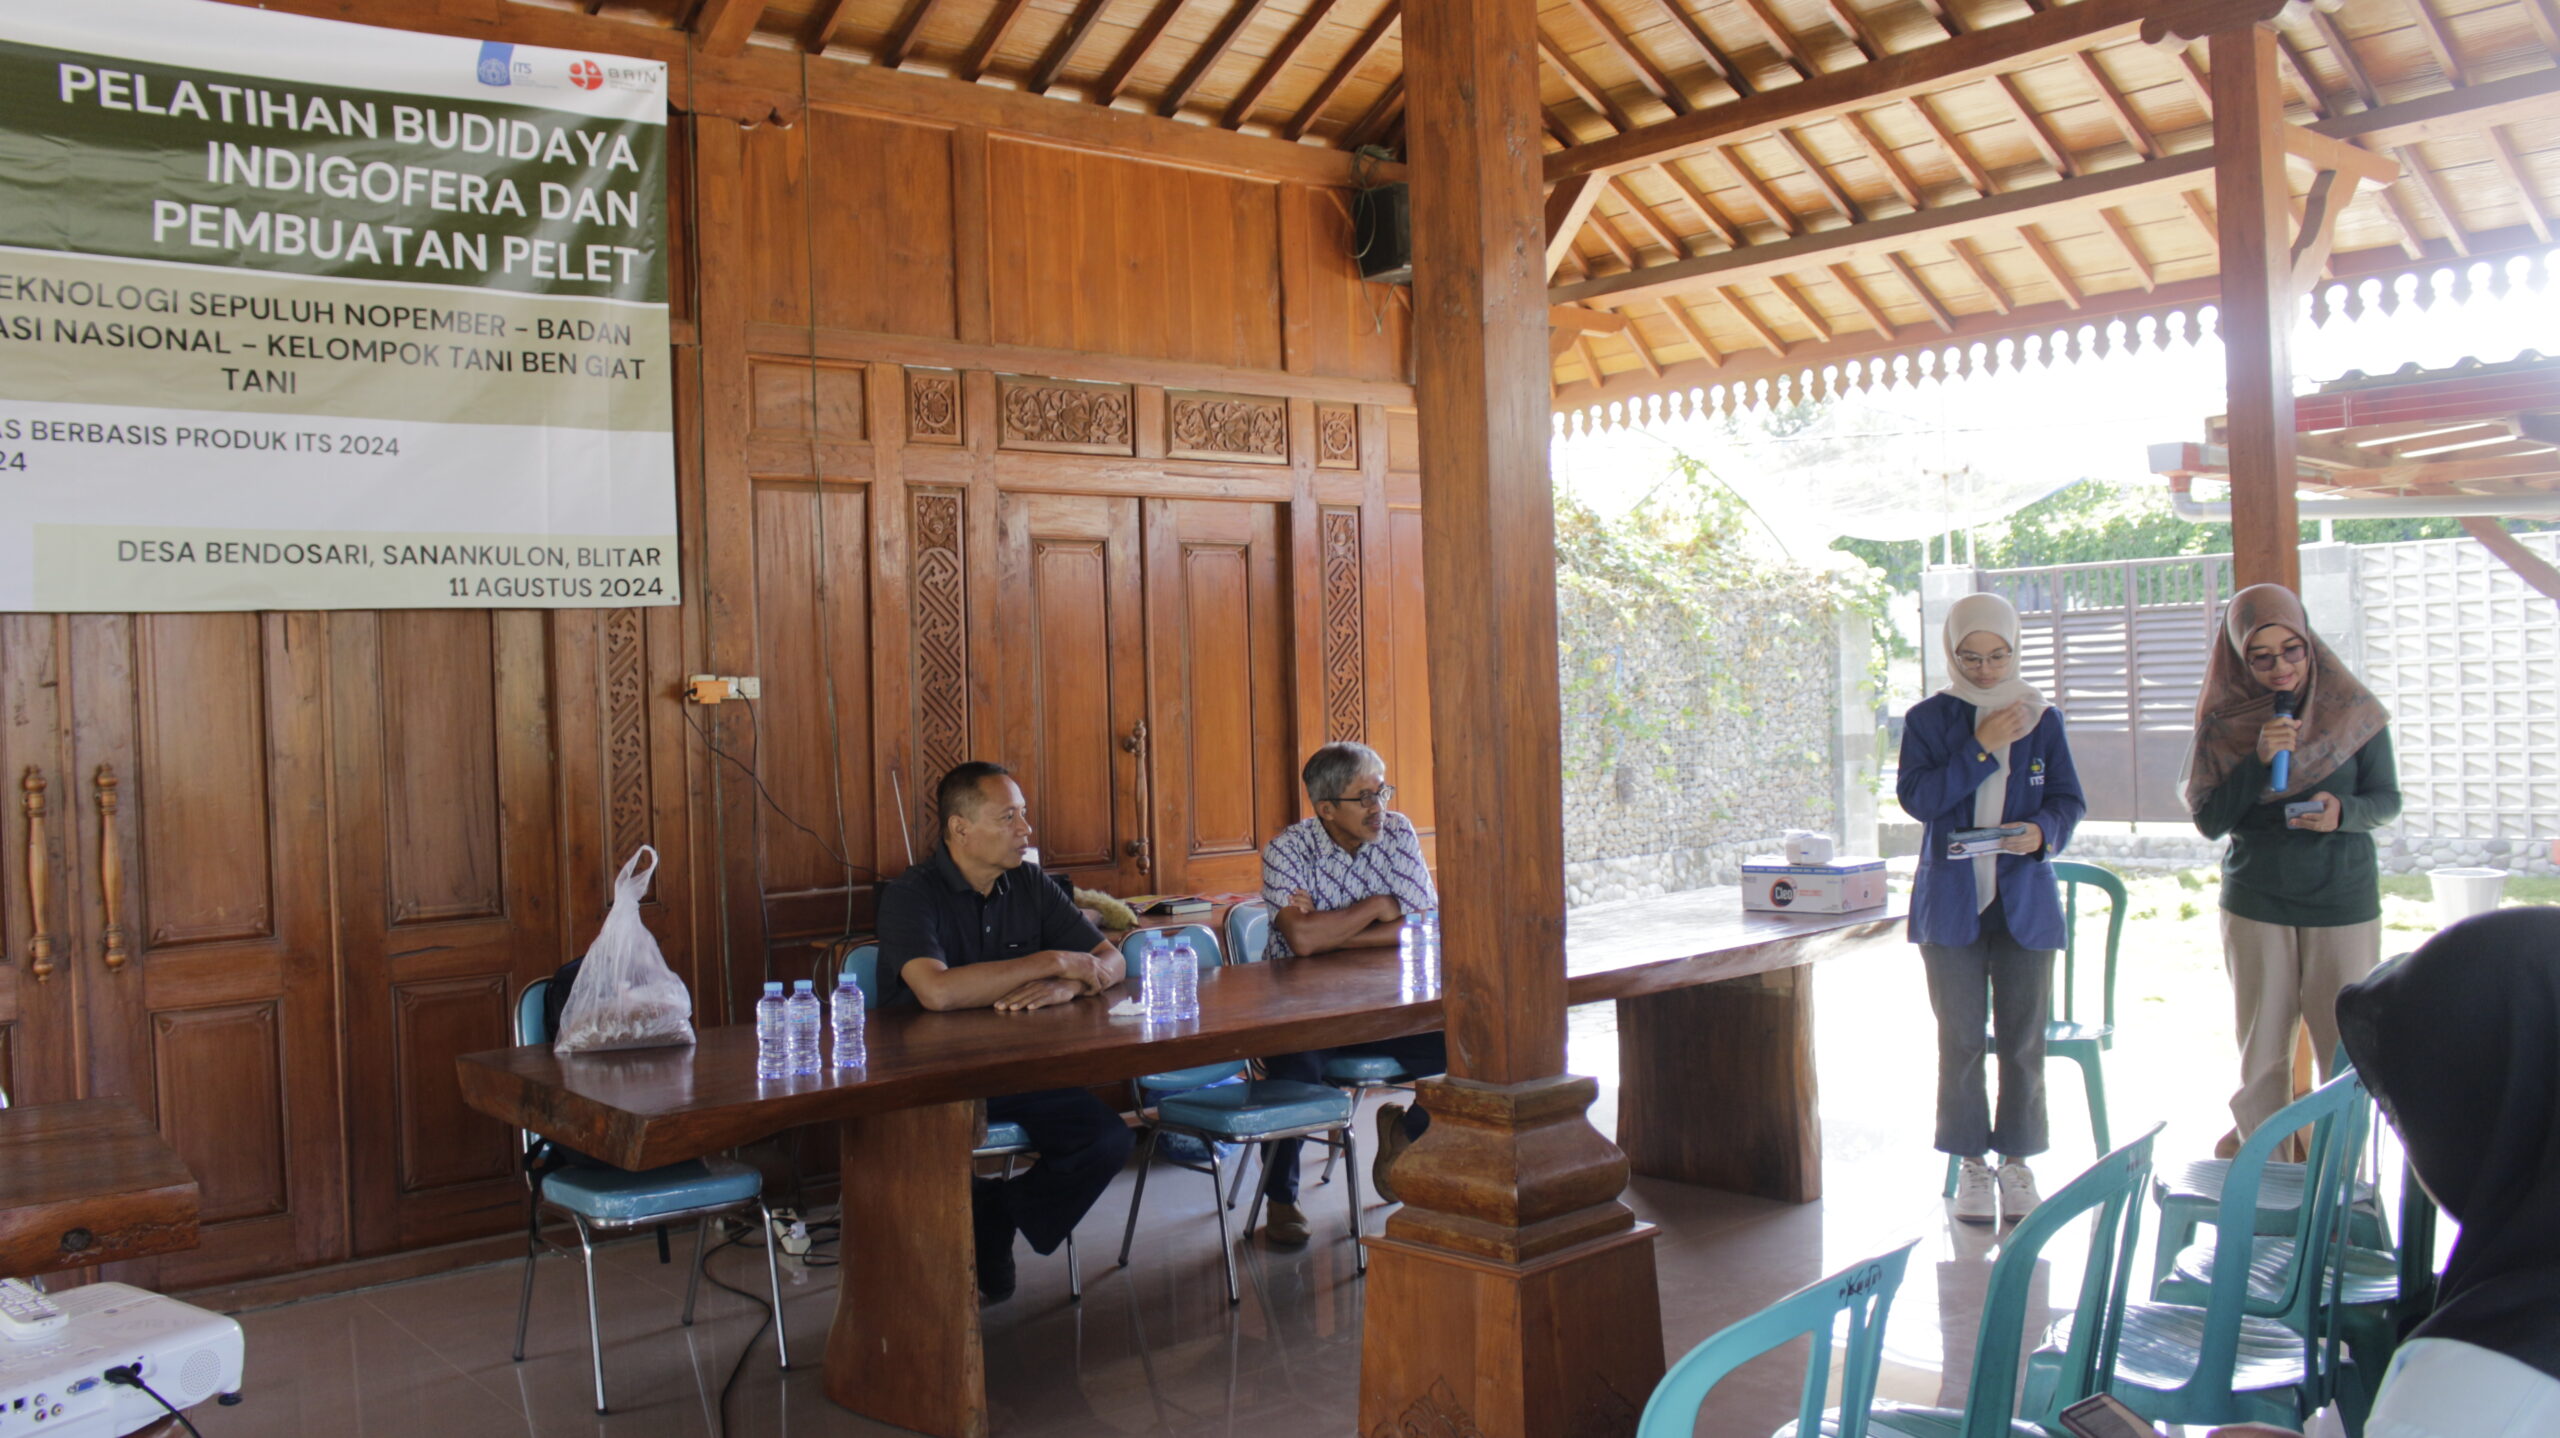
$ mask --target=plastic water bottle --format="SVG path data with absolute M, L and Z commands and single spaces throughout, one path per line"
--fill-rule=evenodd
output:
M 1176 955 L 1171 948 L 1159 941 L 1150 944 L 1144 956 L 1145 993 L 1148 1022 L 1165 1022 L 1174 1019 L 1176 1010 L 1175 975 Z
M 1190 939 L 1182 936 L 1173 945 L 1172 986 L 1172 1018 L 1179 1020 L 1195 1019 L 1199 1016 L 1198 977 L 1199 969 L 1197 953 Z
M 862 1069 L 867 1061 L 865 1042 L 865 999 L 859 985 L 848 980 L 840 982 L 833 991 L 829 1017 L 833 1066 L 840 1069 Z
M 797 980 L 786 1006 L 787 1030 L 789 1038 L 790 1072 L 794 1074 L 816 1074 L 819 1070 L 819 1052 L 822 1011 L 811 980 Z
M 1419 987 L 1423 971 L 1422 960 L 1423 935 L 1419 915 L 1406 914 L 1399 927 L 1398 948 L 1400 983 L 1408 990 Z
M 1440 917 L 1436 909 L 1424 911 L 1421 916 L 1422 926 L 1421 942 L 1423 977 L 1425 984 L 1435 989 L 1440 985 L 1442 977 L 1442 965 Z
M 759 1079 L 782 1078 L 791 1072 L 784 986 L 778 980 L 764 983 L 763 993 L 756 1006 L 756 1022 L 758 1041 L 757 1075 Z

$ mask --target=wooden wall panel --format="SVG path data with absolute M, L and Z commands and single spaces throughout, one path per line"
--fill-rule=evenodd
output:
M 775 935 L 843 931 L 855 888 L 868 888 L 869 877 L 848 875 L 829 848 L 865 869 L 876 863 L 868 820 L 875 800 L 871 772 L 869 515 L 865 489 L 766 481 L 753 486 L 756 653 L 748 672 L 770 677 L 752 712 L 755 769 L 792 818 L 821 837 L 812 837 L 766 807 L 759 807 L 756 830 Z M 854 916 L 867 919 L 867 903 Z
M 741 254 L 725 256 L 710 249 L 715 237 L 705 236 L 704 266 L 719 268 L 724 300 L 737 306 L 714 315 L 706 303 L 706 319 L 722 325 L 765 323 L 804 326 L 810 322 L 809 220 L 806 211 L 808 125 L 782 126 L 762 125 L 740 130 L 735 143 L 737 173 L 716 177 L 725 183 L 705 194 L 706 207 L 725 201 L 733 186 L 738 199 L 737 213 L 722 218 L 738 226 Z M 726 144 L 716 149 L 723 162 L 732 152 Z
M 1138 501 L 1086 496 L 1008 494 L 1002 499 L 1002 605 L 1007 699 L 1004 761 L 1019 770 L 1045 867 L 1073 875 L 1079 883 L 1115 887 L 1148 881 L 1135 844 L 1144 839 L 1137 802 L 1142 757 L 1129 748 L 1145 716 Z
M 1294 816 L 1288 621 L 1281 583 L 1280 511 L 1277 505 L 1189 500 L 1148 502 L 1149 647 L 1156 669 L 1150 718 L 1156 752 L 1152 798 L 1164 886 L 1189 890 L 1258 888 L 1260 845 Z
M 1388 525 L 1391 550 L 1391 681 L 1394 720 L 1391 733 L 1369 741 L 1389 762 L 1391 778 L 1399 791 L 1394 805 L 1426 833 L 1436 830 L 1436 810 L 1433 795 L 1425 605 L 1422 574 L 1423 528 L 1419 509 L 1390 510 Z
M 391 921 L 395 926 L 496 915 L 501 909 L 496 725 L 491 612 L 416 610 L 388 612 L 381 617 L 380 671 L 383 771 L 388 829 Z
M 988 147 L 992 330 L 994 342 L 1269 370 L 1283 367 L 1277 186 L 1262 181 L 1159 165 L 997 135 Z
M 949 130 L 820 108 L 810 112 L 811 190 L 814 247 L 825 259 L 819 270 L 818 321 L 822 326 L 939 338 L 957 337 L 951 136 Z
M 139 828 L 151 944 L 168 945 L 261 937 L 271 932 L 272 862 L 265 819 L 269 803 L 259 617 L 245 613 L 152 615 L 137 628 L 144 700 L 142 763 L 155 775 L 219 774 L 225 783 L 158 790 L 141 810 Z
M 284 1214 L 290 1201 L 285 1117 L 286 1099 L 277 1004 L 261 1002 L 156 1014 L 152 1045 L 160 1127 L 201 1185 L 200 1223 L 205 1227 Z
M 1302 316 L 1311 372 L 1368 379 L 1404 379 L 1409 372 L 1411 317 L 1410 290 L 1403 286 L 1369 283 L 1360 278 L 1347 195 L 1339 190 L 1293 185 L 1281 187 L 1280 203 L 1295 210 L 1290 229 L 1305 236 L 1303 253 L 1291 257 L 1300 295 L 1292 297 L 1293 319 Z
M 516 1162 L 511 1132 L 474 1114 L 462 1103 L 455 1063 L 461 1055 L 486 1049 L 492 1033 L 507 1034 L 512 993 L 506 974 L 483 974 L 397 985 L 394 992 L 393 1065 L 396 1078 L 399 1182 L 404 1193 L 421 1193 L 462 1184 L 510 1178 Z

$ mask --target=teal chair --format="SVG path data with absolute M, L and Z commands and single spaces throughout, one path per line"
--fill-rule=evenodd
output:
M 2057 860 L 2052 867 L 2062 887 L 2065 936 L 2055 997 L 2060 1017 L 2049 1016 L 2046 1036 L 2047 1058 L 2066 1060 L 2079 1065 L 2088 1102 L 2094 1147 L 2102 1155 L 2111 1149 L 2111 1136 L 2101 1056 L 2112 1044 L 2115 1022 L 2115 997 L 2121 939 L 2128 908 L 2127 892 L 2121 879 L 2111 871 L 2093 864 Z M 2109 898 L 2098 1017 L 2095 1023 L 2082 1019 L 2079 997 L 2082 986 L 2078 944 L 2078 905 L 2083 885 L 2097 890 Z M 1948 1156 L 1943 1196 L 1954 1196 L 1961 1158 Z
M 1241 1061 L 1148 1075 L 1138 1080 L 1145 1131 L 1119 1262 L 1125 1267 L 1132 1245 L 1149 1173 L 1162 1134 L 1188 1135 L 1203 1145 L 1220 1232 L 1226 1292 L 1231 1305 L 1240 1302 L 1228 1213 L 1234 1200 L 1226 1185 L 1220 1146 L 1318 1137 L 1354 1161 L 1353 1106 L 1350 1096 L 1329 1085 L 1257 1078 L 1228 1082 L 1248 1071 Z M 1356 1172 L 1347 1188 L 1356 1271 L 1365 1274 L 1365 1247 L 1359 1244 L 1361 1205 Z M 1218 947 L 1206 927 L 1192 925 L 1168 933 L 1191 933 L 1206 966 L 1214 960 Z M 1263 1198 L 1258 1188 L 1244 1228 L 1249 1236 L 1258 1222 Z M 1239 1159 L 1237 1179 L 1241 1183 L 1245 1166 Z
M 973 1160 L 1004 1160 L 1004 1177 L 1011 1178 L 1020 1159 L 1037 1153 L 1024 1127 L 1014 1122 L 989 1122 L 978 1147 L 973 1150 Z M 866 1015 L 874 1009 L 878 998 L 878 945 L 862 944 L 847 950 L 840 964 L 838 983 L 852 982 L 863 993 Z M 1065 1247 L 1071 1301 L 1080 1301 L 1082 1295 L 1080 1261 L 1072 1231 L 1068 1234 Z
M 2201 1306 L 2159 1301 L 2127 1304 L 2107 1389 L 2146 1419 L 2198 1426 L 2259 1422 L 2297 1429 L 2333 1396 L 2340 1343 L 2334 1314 L 2343 1271 L 2337 1257 L 2370 1108 L 2359 1079 L 2349 1071 L 2283 1110 L 2258 1129 L 2231 1162 L 2216 1223 L 2210 1287 Z M 2251 1289 L 2259 1183 L 2280 1140 L 2305 1126 L 2313 1129 L 2306 1203 L 2290 1236 L 2313 1261 L 2293 1263 L 2272 1303 L 2252 1301 Z M 2060 1381 L 2063 1365 L 2050 1346 L 2030 1359 L 2027 1412 L 2050 1424 L 2072 1396 Z M 2314 1315 L 2296 1328 L 2264 1308 Z M 2069 1338 L 2066 1323 L 2055 1328 L 2056 1341 Z
M 1880 1368 L 1883 1336 L 1893 1297 L 1901 1284 L 1914 1241 L 1857 1263 L 1799 1290 L 1751 1316 L 1712 1335 L 1673 1364 L 1648 1401 L 1640 1420 L 1636 1438 L 1691 1438 L 1706 1398 L 1719 1381 L 1751 1360 L 1801 1338 L 1811 1337 L 1811 1351 L 1795 1431 L 1863 1438 Z M 1834 1333 L 1846 1318 L 1841 1408 L 1826 1422 L 1823 1408 L 1829 1387 Z
M 2188 1162 L 2159 1176 L 2153 1193 L 2162 1216 L 2162 1235 L 2155 1253 L 2154 1293 L 2170 1282 L 2179 1259 L 2194 1245 L 2197 1229 L 2215 1222 L 2233 1159 L 2208 1159 Z M 2255 1233 L 2279 1237 L 2296 1231 L 2308 1170 L 2306 1163 L 2269 1160 L 2258 1183 Z M 2363 1249 L 2388 1250 L 2394 1245 L 2381 1217 L 2378 1194 L 2371 1184 L 2359 1182 L 2346 1218 L 2350 1243 Z M 2332 1073 L 2342 1075 L 2352 1070 L 2342 1046 L 2333 1057 Z
M 1259 962 L 1264 958 L 1273 922 L 1271 905 L 1258 900 L 1231 906 L 1226 919 L 1227 952 L 1235 963 Z
M 556 1147 L 535 1133 L 521 1131 L 520 1137 L 527 1190 L 527 1244 L 513 1357 L 519 1363 L 524 1358 L 536 1261 L 543 1249 L 566 1253 L 541 1237 L 541 1215 L 545 1209 L 568 1216 L 576 1231 L 584 1268 L 595 1412 L 608 1412 L 602 1365 L 594 1246 L 598 1235 L 695 1219 L 697 1234 L 680 1323 L 692 1324 L 712 1216 L 752 1210 L 762 1217 L 778 1357 L 785 1372 L 789 1365 L 771 1214 L 761 1198 L 761 1176 L 754 1168 L 719 1156 L 637 1171 L 581 1165 L 544 1170 Z M 543 1045 L 553 1040 L 544 1005 L 553 979 L 532 981 L 520 994 L 515 1011 L 516 1038 L 520 1045 Z
M 2046 1438 L 2046 1428 L 2016 1418 L 2021 1336 L 2029 1323 L 2028 1305 L 2044 1250 L 2062 1229 L 2088 1215 L 2091 1224 L 2081 1288 L 2071 1327 L 2082 1338 L 2061 1361 L 2054 1382 L 2056 1406 L 2066 1406 L 2100 1390 L 2113 1364 L 2118 1332 L 2133 1279 L 2142 1210 L 2159 1124 L 2147 1133 L 2102 1158 L 2038 1206 L 2006 1238 L 1990 1273 L 1963 1410 L 1878 1403 L 1870 1410 L 1870 1438 Z

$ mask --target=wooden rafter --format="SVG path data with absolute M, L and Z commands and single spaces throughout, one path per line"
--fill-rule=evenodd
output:
M 1707 230 L 1721 240 L 1727 249 L 1738 247 L 1741 241 L 1738 231 L 1725 218 L 1686 172 L 1681 161 L 1674 160 L 1654 167 L 1654 171 L 1668 181 L 1703 222 Z
M 2515 195 L 2527 223 L 2542 242 L 2549 243 L 2552 238 L 2552 226 L 2534 186 L 2530 183 L 2512 146 L 2502 127 L 2491 127 L 2485 133 L 2493 161 Z
M 1028 0 L 997 0 L 994 9 L 958 68 L 957 77 L 966 83 L 978 80 L 1019 19 L 1028 9 Z
M 1841 0 L 1817 0 L 1834 26 L 1858 49 L 1865 60 L 1873 61 L 1884 53 L 1875 37 L 1856 12 Z
M 1156 105 L 1156 113 L 1168 118 L 1177 114 L 1209 72 L 1224 58 L 1244 29 L 1263 9 L 1268 0 L 1238 0 L 1210 38 L 1186 65 Z
M 2357 142 L 2370 149 L 2382 150 L 2440 138 L 2467 138 L 2486 126 L 2547 119 L 2560 99 L 2560 68 L 2543 68 L 2420 97 L 2352 115 L 2337 116 L 2309 127 L 2325 135 Z
M 2385 188 L 2373 192 L 2379 207 L 2394 226 L 2403 253 L 2411 260 L 2422 260 L 2426 253 L 2423 239 L 2412 218 L 2393 189 Z
M 2090 51 L 2082 50 L 2075 55 L 2076 61 L 2117 127 L 2138 154 L 2145 159 L 2156 158 L 2161 151 L 2158 142 Z
M 1587 335 L 1577 334 L 1574 340 L 1574 348 L 1586 372 L 1588 382 L 1596 388 L 1604 382 L 1604 376 L 1595 351 Z
M 1720 147 L 1717 153 L 1740 186 L 1750 194 L 1769 220 L 1785 236 L 1792 237 L 1800 233 L 1801 223 L 1734 146 Z
M 1884 311 L 1848 265 L 1835 263 L 1827 267 L 1829 273 L 1879 335 L 1889 340 L 1896 336 L 1895 328 Z
M 1924 207 L 1925 201 L 1915 178 L 1871 126 L 1865 116 L 1852 111 L 1843 117 L 1844 123 L 1887 180 L 1888 184 L 1908 208 L 1915 210 Z
M 1600 237 L 1603 243 L 1631 271 L 1639 266 L 1637 251 L 1609 217 L 1595 210 L 1588 218 L 1586 229 Z
M 1091 98 L 1094 103 L 1108 106 L 1118 99 L 1139 66 L 1145 61 L 1190 0 L 1159 0 L 1146 20 L 1115 57 L 1098 81 Z
M 1952 334 L 1956 325 L 1955 316 L 1929 286 L 1906 257 L 1898 251 L 1886 253 L 1882 258 L 1929 313 L 1932 321 L 1942 332 Z
M 2007 315 L 2014 307 L 2010 297 L 1973 249 L 1968 241 L 1962 238 L 1949 240 L 1948 250 L 1958 263 L 1983 290 L 1991 308 L 1998 314 Z
M 1400 0 L 1391 0 L 1347 51 L 1283 130 L 1284 137 L 1293 140 L 1301 138 L 1350 79 L 1374 57 L 1389 35 L 1394 32 L 1401 19 Z
M 1769 280 L 1772 289 L 1784 303 L 1813 333 L 1818 341 L 1827 342 L 1833 338 L 1833 331 L 1827 319 L 1792 280 L 1782 275 L 1772 275 Z
M 1906 102 L 1948 156 L 1953 165 L 1979 195 L 1987 197 L 1997 192 L 1988 173 L 1939 117 L 1927 98 L 1913 95 Z
M 1636 121 L 1598 81 L 1541 31 L 1539 44 L 1542 56 L 1575 95 L 1587 106 L 1604 117 L 1619 132 L 1635 129 Z
M 1784 356 L 1788 347 L 1786 343 L 1758 314 L 1738 291 L 1730 286 L 1719 286 L 1715 292 L 1737 315 L 1743 324 L 1765 348 L 1775 355 Z
M 2518 541 L 2500 521 L 2483 518 L 2463 518 L 2460 523 L 2466 532 L 2488 549 L 2533 589 L 2551 599 L 2560 602 L 2560 570 Z
M 1616 193 L 1628 206 L 1639 222 L 1644 225 L 1670 254 L 1676 257 L 1684 256 L 1690 253 L 1680 235 L 1624 183 L 1624 177 L 1611 181 Z
M 1756 87 L 1733 56 L 1722 48 L 1680 0 L 1657 0 L 1659 7 L 1687 37 L 1700 54 L 1710 72 L 1730 89 L 1736 98 L 1746 98 L 1758 92 Z
M 1643 87 L 1676 115 L 1689 113 L 1695 108 L 1673 78 L 1658 65 L 1595 0 L 1566 0 L 1568 8 L 1580 15 L 1598 31 L 1604 45 L 1635 73 Z
M 1779 55 L 1796 71 L 1800 78 L 1809 79 L 1820 73 L 1798 39 L 1783 24 L 1763 0 L 1740 0 L 1741 6 L 1757 23 Z
M 2553 0 L 2520 0 L 2521 7 L 2534 31 L 2538 42 L 2545 51 L 2560 58 L 2560 13 L 2555 13 Z
M 1579 176 L 1551 188 L 1545 199 L 1546 264 L 1550 280 L 1572 254 L 1573 242 L 1586 223 L 1606 184 L 1597 176 Z
M 1400 74 L 1390 79 L 1373 103 L 1371 107 L 1343 136 L 1342 148 L 1357 150 L 1382 138 L 1389 128 L 1404 112 L 1406 104 L 1405 77 Z
M 1863 210 L 1814 155 L 1793 130 L 1780 130 L 1776 137 L 1778 142 L 1803 168 L 1807 176 L 1826 199 L 1851 224 L 1863 222 L 1865 216 Z
M 1033 95 L 1043 94 L 1052 86 L 1089 35 L 1107 4 L 1107 0 L 1078 0 L 1078 4 L 1067 24 L 1053 40 L 1048 50 L 1025 83 L 1025 88 Z
M 2413 26 L 2449 84 L 2458 88 L 2466 84 L 2463 70 L 2440 20 L 2426 0 L 2401 0 L 2413 20 Z
M 2037 228 L 2033 224 L 2020 226 L 2018 234 L 2026 250 L 2061 296 L 2068 307 L 2074 310 L 2083 309 L 2085 298 L 2066 267 Z
M 2280 30 L 2276 34 L 2278 55 L 2282 68 L 2288 75 L 2316 118 L 2327 119 L 2332 112 L 2331 107 L 2319 89 L 2307 61 L 2289 36 Z
M 811 22 L 803 33 L 803 49 L 812 54 L 822 54 L 826 52 L 852 0 L 825 0 L 813 13 Z
M 2347 36 L 2329 13 L 2315 7 L 2310 12 L 2311 23 L 2347 78 L 2365 109 L 2374 109 L 2382 103 L 2379 91 Z
M 2219 226 L 2207 195 L 2200 189 L 2189 189 L 2181 192 L 2180 197 L 2187 211 L 2202 231 L 2209 247 L 2219 252 Z
M 2143 289 L 2149 291 L 2156 288 L 2157 280 L 2153 267 L 2142 253 L 2119 209 L 2107 206 L 2100 211 L 2100 217 L 2107 232 L 2113 239 L 2137 277 Z
M 1645 340 L 1638 325 L 1634 323 L 1632 316 L 1627 316 L 1628 322 L 1620 333 L 1643 367 L 1657 379 L 1663 375 L 1663 368 L 1651 347 Z
M 2468 257 L 2471 252 L 2470 243 L 2450 195 L 2444 188 L 2438 176 L 2428 168 L 2412 146 L 2395 151 L 2395 157 L 2400 161 L 2403 175 L 2412 181 L 2429 202 L 2445 232 L 2447 240 L 2458 256 Z
M 1665 298 L 1661 306 L 1664 312 L 1684 334 L 1710 367 L 1720 367 L 1725 357 L 1703 327 L 1684 303 L 1677 298 Z
M 945 0 L 911 0 L 904 13 L 884 41 L 873 62 L 887 69 L 898 69 L 911 56 L 917 34 L 943 4 Z M 822 40 L 817 49 L 823 53 L 825 46 Z
M 2078 174 L 2077 166 L 2060 138 L 2028 100 L 2013 75 L 2004 73 L 1993 77 L 1991 87 L 2004 98 L 2026 131 L 2031 143 L 2052 167 L 2066 179 Z
M 1249 122 L 1270 87 L 1296 59 L 1298 54 L 1330 15 L 1338 0 L 1314 0 L 1280 44 L 1264 61 L 1230 104 L 1219 123 L 1225 128 L 1233 129 Z
M 705 54 L 721 58 L 734 57 L 742 52 L 767 7 L 767 0 L 706 0 L 695 16 L 691 28 Z

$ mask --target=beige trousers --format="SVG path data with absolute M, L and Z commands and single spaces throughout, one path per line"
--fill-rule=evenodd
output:
M 2367 975 L 2379 962 L 2380 920 L 2335 927 L 2292 927 L 2256 921 L 2221 911 L 2226 962 L 2235 998 L 2235 1034 L 2240 1052 L 2242 1083 L 2229 1102 L 2243 1140 L 2290 1101 L 2293 1043 L 2297 1021 L 2307 1024 L 2321 1080 L 2331 1077 L 2338 1037 L 2335 1004 L 2339 990 Z

